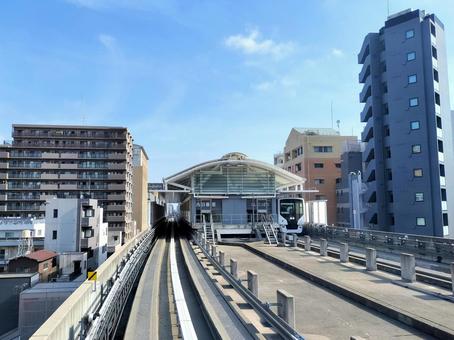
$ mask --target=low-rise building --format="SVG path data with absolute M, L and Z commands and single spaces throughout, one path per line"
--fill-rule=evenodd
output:
M 95 269 L 107 259 L 107 244 L 108 240 L 107 223 L 103 222 L 103 209 L 98 205 L 98 201 L 94 199 L 58 199 L 54 198 L 46 201 L 46 229 L 45 248 L 59 253 L 70 252 L 87 252 L 88 268 Z
M 45 228 L 44 220 L 40 220 L 31 218 L 0 218 L 0 272 L 6 271 L 9 260 L 18 257 L 23 256 L 35 250 L 42 249 L 44 244 Z
M 17 338 L 18 334 L 17 333 L 19 309 L 19 297 L 21 292 L 33 286 L 39 282 L 39 273 L 0 273 L 0 313 L 1 317 L 0 328 L 0 339 L 10 339 Z
M 14 273 L 39 273 L 39 280 L 42 282 L 47 282 L 56 277 L 58 273 L 57 262 L 57 253 L 47 250 L 39 250 L 23 256 L 15 258 L 9 261 L 8 267 L 8 271 Z
M 72 281 L 83 282 L 87 277 L 87 270 L 89 269 L 93 270 L 93 268 L 87 268 L 87 253 L 83 252 L 65 252 L 58 255 L 58 260 L 59 276 L 57 281 Z

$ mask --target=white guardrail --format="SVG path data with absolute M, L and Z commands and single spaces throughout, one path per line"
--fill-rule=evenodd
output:
M 140 233 L 134 238 L 122 246 L 113 254 L 100 266 L 96 269 L 97 277 L 96 281 L 85 280 L 46 321 L 33 335 L 30 340 L 41 340 L 46 339 L 50 340 L 73 339 L 79 339 L 83 326 L 82 320 L 94 314 L 100 308 L 102 296 L 106 294 L 107 288 L 112 285 L 113 279 L 124 264 L 125 259 L 129 256 L 131 251 L 148 236 L 151 230 L 147 230 Z

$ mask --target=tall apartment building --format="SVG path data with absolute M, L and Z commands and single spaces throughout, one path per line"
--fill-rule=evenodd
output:
M 320 192 L 308 193 L 303 194 L 306 200 L 327 200 L 328 224 L 336 224 L 336 183 L 340 180 L 341 170 L 340 157 L 344 143 L 348 142 L 352 143 L 357 141 L 357 136 L 341 136 L 335 129 L 312 128 L 293 128 L 288 136 L 284 150 L 284 161 L 283 168 L 293 173 L 306 178 L 305 190 L 317 190 Z
M 365 198 L 368 209 L 365 222 L 371 226 L 382 230 L 417 234 L 454 237 L 454 221 L 449 227 L 448 218 L 453 219 L 454 202 L 448 202 L 454 198 L 454 178 L 452 136 L 452 115 L 450 109 L 446 49 L 443 23 L 433 14 L 427 15 L 421 10 L 407 10 L 389 17 L 378 33 L 370 33 L 365 38 L 357 60 L 362 66 L 358 81 L 364 85 L 360 95 L 360 102 L 365 104 L 360 119 L 366 124 L 361 138 L 367 144 L 363 154 L 365 165 L 364 179 L 368 187 Z
M 109 239 L 126 240 L 131 236 L 132 214 L 132 162 L 133 140 L 126 127 L 27 125 L 13 125 L 13 143 L 0 145 L 0 216 L 11 217 L 32 217 L 43 218 L 45 213 L 45 201 L 51 197 L 64 198 L 90 198 L 97 199 L 104 212 L 104 220 L 109 224 Z
M 148 207 L 148 156 L 143 147 L 134 143 L 133 150 L 133 218 L 136 224 L 137 231 L 139 232 L 149 227 L 149 223 L 148 218 L 149 214 Z

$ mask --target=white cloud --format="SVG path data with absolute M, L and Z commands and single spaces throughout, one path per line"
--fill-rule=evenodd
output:
M 107 34 L 99 34 L 98 37 L 99 42 L 106 48 L 110 50 L 114 49 L 116 43 L 116 39 L 112 36 Z
M 331 50 L 331 54 L 336 57 L 342 57 L 344 56 L 344 52 L 340 49 L 336 48 L 334 48 Z
M 253 88 L 257 90 L 257 91 L 261 91 L 264 92 L 268 91 L 274 87 L 274 83 L 272 82 L 266 81 L 254 85 Z
M 262 39 L 260 31 L 258 29 L 254 29 L 246 35 L 240 34 L 227 37 L 224 42 L 226 46 L 232 49 L 241 51 L 242 53 L 250 55 L 254 54 L 261 55 L 270 55 L 276 57 L 283 57 L 293 52 L 295 45 L 293 42 L 287 42 L 279 43 L 274 41 L 270 39 Z

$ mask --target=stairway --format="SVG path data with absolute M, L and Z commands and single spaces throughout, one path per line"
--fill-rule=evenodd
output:
M 210 242 L 214 245 L 216 244 L 215 239 L 215 235 L 213 227 L 212 218 L 210 215 L 210 222 L 211 223 L 207 224 L 203 215 L 203 228 L 205 239 L 209 242 Z
M 272 220 L 271 216 L 265 216 L 267 217 L 262 217 L 262 226 L 266 236 L 267 240 L 270 245 L 277 245 L 279 244 L 276 232 L 275 232 L 273 220 Z

